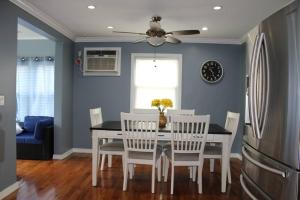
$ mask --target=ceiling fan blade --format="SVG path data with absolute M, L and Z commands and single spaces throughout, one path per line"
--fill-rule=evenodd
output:
M 114 33 L 118 33 L 131 34 L 144 35 L 146 35 L 146 33 L 142 33 L 132 32 L 118 31 L 113 31 Z
M 180 30 L 178 31 L 174 31 L 168 32 L 165 34 L 180 35 L 187 35 L 200 34 L 200 31 L 198 30 Z
M 166 42 L 177 44 L 175 43 L 180 43 L 182 42 L 178 39 L 171 36 L 167 36 L 166 38 Z
M 142 38 L 144 39 L 140 39 L 133 42 L 133 43 L 137 43 L 146 41 L 146 38 Z

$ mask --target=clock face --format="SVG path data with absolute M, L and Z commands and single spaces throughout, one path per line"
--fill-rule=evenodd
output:
M 210 83 L 215 83 L 219 81 L 220 81 L 223 76 L 223 69 L 221 65 L 221 64 L 216 61 L 208 61 L 204 63 L 201 68 L 201 75 L 204 80 Z

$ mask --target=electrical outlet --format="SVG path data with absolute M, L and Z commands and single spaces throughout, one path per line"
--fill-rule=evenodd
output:
M 0 97 L 0 106 L 4 106 L 5 104 L 5 98 L 2 94 Z

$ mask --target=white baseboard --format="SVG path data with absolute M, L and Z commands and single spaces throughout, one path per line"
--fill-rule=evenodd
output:
M 236 159 L 242 160 L 242 158 L 241 154 L 237 153 L 231 153 L 231 156 L 229 157 L 234 158 L 238 158 Z
M 86 148 L 73 148 L 72 151 L 74 153 L 92 153 L 92 149 Z
M 13 184 L 9 186 L 0 192 L 0 199 L 2 199 L 6 197 L 18 189 L 19 189 L 20 182 L 18 181 Z
M 92 153 L 92 149 L 88 148 L 73 148 L 69 150 L 63 154 L 55 154 L 53 155 L 53 159 L 60 160 L 62 160 L 69 156 L 73 153 Z M 232 158 L 236 158 L 240 160 L 242 160 L 242 158 L 241 154 L 237 153 L 231 153 L 230 157 Z
M 69 150 L 62 154 L 55 154 L 53 155 L 53 159 L 60 160 L 62 160 L 69 156 L 73 153 L 72 149 Z

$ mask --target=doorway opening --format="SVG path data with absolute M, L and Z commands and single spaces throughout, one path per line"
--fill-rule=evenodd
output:
M 17 159 L 36 160 L 43 160 L 52 159 L 54 151 L 54 107 L 55 61 L 55 56 L 56 42 L 46 33 L 29 23 L 20 18 L 18 19 L 17 58 L 16 91 L 17 108 L 16 117 L 16 127 Z

